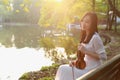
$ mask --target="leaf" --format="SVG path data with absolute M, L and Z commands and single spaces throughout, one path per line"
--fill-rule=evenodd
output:
M 22 9 L 26 12 L 29 12 L 29 9 L 26 7 L 25 7 Z
M 10 11 L 13 9 L 9 6 L 6 6 L 7 10 Z
M 24 4 L 20 4 L 21 7 L 24 7 Z
M 16 9 L 16 13 L 19 13 L 21 11 L 17 10 Z
M 3 0 L 3 2 L 6 6 L 7 5 L 9 4 L 9 0 Z

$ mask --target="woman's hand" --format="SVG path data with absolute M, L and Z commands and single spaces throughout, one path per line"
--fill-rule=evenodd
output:
M 78 50 L 79 50 L 83 53 L 87 52 L 87 49 L 83 46 L 86 45 L 82 43 L 78 46 Z
M 75 67 L 75 61 L 71 61 L 69 64 L 69 66 L 73 67 L 74 65 Z
M 82 43 L 78 46 L 78 50 L 82 51 L 81 52 L 94 58 L 97 60 L 101 59 L 99 58 L 99 54 L 98 54 L 94 52 L 92 52 L 88 50 L 84 47 L 86 45 Z

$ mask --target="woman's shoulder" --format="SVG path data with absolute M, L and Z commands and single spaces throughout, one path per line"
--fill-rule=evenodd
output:
M 89 43 L 89 44 L 98 43 L 102 43 L 102 39 L 100 38 L 99 33 L 95 32 L 92 37 Z
M 99 33 L 95 32 L 93 36 L 93 38 L 100 38 L 100 37 Z
M 95 32 L 95 33 L 92 38 L 94 38 L 92 40 L 94 41 L 99 40 L 97 41 L 102 41 L 100 37 L 99 33 Z
M 101 43 L 102 40 L 99 34 L 100 33 L 95 32 L 95 34 L 93 36 L 91 40 L 94 41 L 98 40 L 97 41 L 98 43 L 100 41 Z

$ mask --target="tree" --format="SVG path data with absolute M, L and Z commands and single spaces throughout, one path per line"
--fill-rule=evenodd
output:
M 75 16 L 81 17 L 86 11 L 92 11 L 92 6 L 93 8 L 91 0 L 64 0 L 61 2 L 59 2 L 59 3 L 54 0 L 50 0 L 48 1 L 42 1 L 40 12 L 40 16 L 39 23 L 41 26 L 48 26 L 46 27 L 51 26 L 55 26 L 59 28 L 65 28 L 65 25 L 69 23 L 72 23 L 74 19 Z
M 119 0 L 112 0 L 114 1 L 108 0 L 109 5 L 112 11 L 114 11 L 114 14 L 118 16 L 119 18 L 120 16 L 120 12 L 117 8 L 117 6 L 120 2 Z
M 94 12 L 95 10 L 95 0 L 92 0 L 92 8 Z
M 13 22 L 23 22 L 28 23 L 37 24 L 37 23 L 39 19 L 40 14 L 39 16 L 40 7 L 39 6 L 41 5 L 37 5 L 40 3 L 40 0 L 39 1 L 37 0 L 2 0 L 4 1 L 0 1 L 0 9 L 2 9 L 1 13 L 0 14 L 2 15 L 6 15 L 4 16 L 5 18 L 5 23 L 6 21 Z
M 115 24 L 115 31 L 117 31 L 117 28 L 116 25 L 117 27 L 116 22 L 116 18 L 117 16 L 120 17 L 120 11 L 118 10 L 119 6 L 118 5 L 120 2 L 119 0 L 108 0 L 108 13 L 107 11 L 108 17 L 107 21 L 108 23 L 106 29 L 107 30 L 112 30 L 112 25 Z

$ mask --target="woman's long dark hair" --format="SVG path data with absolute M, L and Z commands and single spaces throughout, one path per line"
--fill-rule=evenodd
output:
M 98 32 L 97 25 L 98 20 L 97 17 L 96 13 L 92 12 L 89 12 L 87 13 L 82 17 L 81 22 L 86 16 L 90 16 L 91 22 L 91 26 L 90 24 L 91 27 L 89 33 L 90 34 L 85 34 L 87 33 L 83 30 L 80 31 L 81 33 L 80 32 L 81 36 L 80 43 L 89 43 L 89 41 L 90 41 L 92 37 L 95 32 Z

